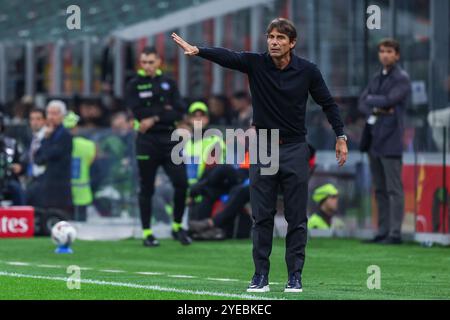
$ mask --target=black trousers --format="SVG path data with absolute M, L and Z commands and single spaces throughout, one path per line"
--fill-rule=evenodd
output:
M 270 267 L 269 259 L 272 248 L 273 231 L 278 191 L 280 186 L 284 199 L 284 214 L 288 224 L 285 259 L 287 266 L 288 274 L 301 275 L 305 259 L 305 248 L 307 240 L 307 222 L 308 172 L 309 149 L 307 143 L 295 143 L 279 144 L 279 171 L 273 175 L 261 175 L 261 168 L 270 166 L 258 163 L 250 165 L 250 199 L 254 221 L 253 230 L 253 258 L 255 266 L 255 274 L 268 274 Z
M 175 165 L 171 159 L 172 147 L 178 143 L 171 141 L 171 133 L 163 133 L 139 134 L 136 141 L 136 152 L 139 171 L 139 181 L 140 185 L 139 200 L 141 219 L 143 229 L 148 229 L 151 227 L 152 207 L 152 197 L 154 193 L 154 187 L 157 170 L 161 165 L 174 186 L 174 222 L 181 223 L 184 211 L 188 185 L 185 166 L 183 163 L 179 165 Z

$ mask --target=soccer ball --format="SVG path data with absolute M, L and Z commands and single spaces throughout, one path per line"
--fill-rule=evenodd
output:
M 75 241 L 77 232 L 75 228 L 69 223 L 65 221 L 61 221 L 56 224 L 52 227 L 51 237 L 54 243 L 59 246 L 69 246 Z

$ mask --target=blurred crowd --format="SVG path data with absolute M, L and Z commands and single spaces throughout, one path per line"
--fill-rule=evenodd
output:
M 8 157 L 0 168 L 5 179 L 2 179 L 0 200 L 7 201 L 13 205 L 31 205 L 37 208 L 56 209 L 66 213 L 71 219 L 85 221 L 88 207 L 94 205 L 96 213 L 105 216 L 113 216 L 130 215 L 130 210 L 136 210 L 137 176 L 134 147 L 135 132 L 135 122 L 130 111 L 117 101 L 107 105 L 100 99 L 93 98 L 81 99 L 49 99 L 43 103 L 30 97 L 25 97 L 1 113 L 1 141 L 5 141 L 2 153 Z M 202 103 L 208 108 L 208 127 L 221 129 L 230 128 L 241 128 L 245 130 L 250 127 L 252 115 L 251 99 L 247 92 L 241 90 L 230 97 L 218 95 L 205 99 L 185 99 L 186 115 L 184 120 L 179 123 L 179 127 L 190 127 L 188 108 L 194 101 Z M 170 190 L 164 190 L 166 176 L 160 173 L 157 184 L 154 205 L 160 213 L 155 215 L 155 219 L 166 220 L 165 215 L 170 214 Z

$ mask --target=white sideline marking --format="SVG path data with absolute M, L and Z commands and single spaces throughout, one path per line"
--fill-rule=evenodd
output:
M 46 268 L 63 268 L 62 266 L 58 265 L 54 265 L 40 264 L 42 265 L 37 265 L 37 267 Z
M 183 278 L 190 279 L 197 278 L 196 276 L 184 275 L 168 275 L 168 277 L 175 278 Z
M 211 296 L 233 298 L 247 299 L 260 300 L 279 300 L 281 299 L 271 298 L 260 296 L 244 294 L 233 294 L 229 293 L 217 292 L 202 291 L 182 289 L 163 287 L 156 285 L 140 285 L 131 283 L 117 282 L 106 281 L 90 279 L 81 279 L 80 282 L 87 284 L 93 284 L 103 286 L 125 287 L 129 288 L 150 290 L 153 291 L 168 292 L 206 296 Z M 24 278 L 44 280 L 58 281 L 62 281 L 67 282 L 70 278 L 62 277 L 56 277 L 33 275 L 6 272 L 0 271 L 0 276 L 18 278 Z
M 95 270 L 95 269 L 88 267 L 82 267 L 79 269 L 85 271 L 90 270 L 108 273 L 125 273 L 128 272 L 123 270 L 107 269 Z M 236 279 L 220 278 L 208 277 L 204 280 L 223 282 L 249 282 L 247 281 L 243 281 Z M 199 278 L 198 276 L 184 275 L 167 275 L 166 276 L 171 278 L 190 279 L 194 279 Z M 136 274 L 140 275 L 157 276 L 164 275 L 166 274 L 162 272 L 133 272 Z M 18 266 L 31 266 L 31 263 L 23 262 L 13 261 L 11 262 L 5 262 L 6 264 Z M 40 265 L 35 265 L 36 267 L 47 268 L 65 268 L 59 265 L 55 265 L 39 264 Z M 275 282 L 270 282 L 270 284 L 276 285 L 281 283 Z
M 162 275 L 165 273 L 155 272 L 135 272 L 136 274 L 143 275 Z
M 5 262 L 9 265 L 18 266 L 29 266 L 30 264 L 31 263 L 20 262 L 13 261 L 9 262 Z
M 236 282 L 240 281 L 238 279 L 234 279 L 220 278 L 206 278 L 206 280 L 216 281 L 227 282 Z

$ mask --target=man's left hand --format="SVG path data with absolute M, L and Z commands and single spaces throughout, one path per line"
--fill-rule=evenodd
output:
M 339 166 L 341 167 L 345 164 L 347 160 L 348 150 L 346 141 L 343 139 L 337 139 L 336 146 L 336 158 L 338 161 Z

